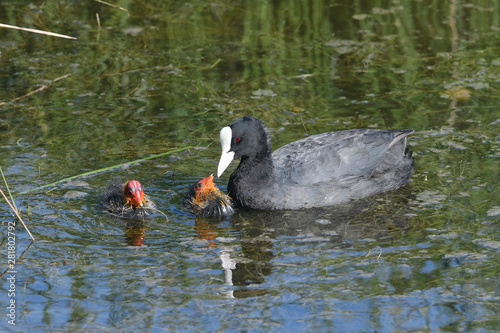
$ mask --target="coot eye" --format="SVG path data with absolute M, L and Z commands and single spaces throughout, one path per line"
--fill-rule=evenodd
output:
M 238 137 L 234 139 L 235 144 L 236 143 L 239 143 L 241 141 L 241 137 Z
M 200 182 L 198 184 L 197 182 L 197 187 L 200 188 L 204 185 Z

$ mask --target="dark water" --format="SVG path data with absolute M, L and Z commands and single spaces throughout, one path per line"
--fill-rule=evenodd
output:
M 500 113 L 497 108 L 500 83 L 500 1 L 223 1 L 217 2 L 117 1 L 127 12 L 98 2 L 64 1 L 37 2 L 11 1 L 0 3 L 0 23 L 55 32 L 77 37 L 76 41 L 0 28 L 0 164 L 19 209 L 37 241 L 29 247 L 29 237 L 18 221 L 15 230 L 15 266 L 1 277 L 0 304 L 5 310 L 0 320 L 0 331 L 36 332 L 41 331 L 289 331 L 387 332 L 398 331 L 441 332 L 496 332 L 500 326 L 500 197 L 499 193 Z M 409 144 L 416 160 L 412 181 L 402 189 L 347 205 L 314 210 L 269 212 L 240 209 L 227 220 L 199 219 L 181 211 L 180 199 L 196 180 L 215 172 L 220 152 L 218 130 L 240 115 L 259 116 L 269 127 L 274 148 L 307 135 L 355 127 L 414 128 Z M 108 216 L 98 210 L 98 195 L 110 180 L 140 179 L 149 196 L 163 213 L 146 222 L 135 224 Z M 9 268 L 9 223 L 16 220 L 2 200 L 0 214 L 3 232 L 0 247 L 2 272 Z M 15 326 L 9 324 L 9 303 L 15 299 Z M 128 162 L 178 149 L 171 154 L 132 164 Z M 215 182 L 225 191 L 229 172 Z M 57 181 L 87 172 L 91 174 L 40 188 Z M 96 173 L 92 171 L 116 165 L 120 166 Z

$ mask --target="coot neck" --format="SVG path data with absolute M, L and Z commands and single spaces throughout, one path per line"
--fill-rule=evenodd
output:
M 233 173 L 231 178 L 235 180 L 243 180 L 247 181 L 256 182 L 264 181 L 271 177 L 273 172 L 274 167 L 270 148 L 266 147 L 251 157 L 246 155 L 241 157 L 241 160 L 237 168 Z
M 247 156 L 242 157 L 237 169 L 231 174 L 228 185 L 228 193 L 235 203 L 236 205 L 252 207 L 253 198 L 247 195 L 249 189 L 252 190 L 261 188 L 266 186 L 266 184 L 270 182 L 273 174 L 273 168 L 274 170 L 273 162 L 270 156 L 265 155 L 260 158 L 255 157 L 251 158 Z

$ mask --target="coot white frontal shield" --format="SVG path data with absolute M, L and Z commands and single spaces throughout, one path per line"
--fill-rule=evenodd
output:
M 235 153 L 230 151 L 231 145 L 232 136 L 232 132 L 231 127 L 227 126 L 222 128 L 220 132 L 220 139 L 222 150 L 221 157 L 218 166 L 217 176 L 220 177 L 221 175 L 226 169 L 233 159 Z

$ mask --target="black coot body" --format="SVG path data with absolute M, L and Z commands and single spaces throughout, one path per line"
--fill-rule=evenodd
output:
M 412 152 L 406 148 L 406 138 L 413 130 L 354 129 L 313 135 L 286 145 L 272 153 L 269 134 L 265 126 L 259 119 L 245 116 L 237 119 L 222 129 L 220 134 L 222 149 L 222 153 L 218 168 L 218 177 L 225 170 L 233 158 L 241 157 L 240 163 L 230 177 L 228 185 L 228 193 L 237 205 L 259 209 L 294 209 L 329 206 L 397 189 L 404 185 L 409 181 L 413 168 Z

